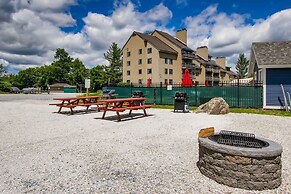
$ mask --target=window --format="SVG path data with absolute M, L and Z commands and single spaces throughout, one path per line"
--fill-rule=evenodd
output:
M 164 84 L 168 84 L 167 79 L 165 79 L 164 82 Z
M 152 64 L 152 58 L 148 58 L 147 61 L 148 64 Z
M 142 59 L 139 59 L 138 62 L 139 65 L 143 64 L 142 63 Z
M 130 75 L 130 70 L 128 70 L 127 73 L 127 75 Z
M 171 79 L 169 79 L 169 85 L 172 85 L 173 84 L 173 80 Z
M 142 69 L 140 69 L 138 70 L 139 74 L 142 74 Z
M 165 58 L 165 64 L 173 64 L 173 59 Z
M 165 74 L 168 74 L 168 69 L 165 69 Z
M 147 74 L 152 74 L 152 69 L 147 69 Z
M 152 52 L 152 48 L 148 48 L 147 51 L 148 54 L 151 54 Z
M 127 66 L 130 66 L 131 62 L 130 64 L 130 61 L 127 61 Z
M 125 81 L 128 83 L 130 83 L 130 80 Z
M 140 84 L 142 84 L 142 79 L 139 79 L 138 82 Z
M 173 69 L 169 69 L 169 74 L 173 75 L 171 74 L 173 74 Z
M 127 53 L 127 57 L 130 57 L 131 56 L 131 52 L 129 50 Z
M 139 49 L 138 52 L 139 55 L 142 54 L 142 49 Z

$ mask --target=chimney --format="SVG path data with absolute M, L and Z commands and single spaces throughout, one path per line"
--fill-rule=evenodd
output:
M 215 61 L 217 65 L 218 65 L 224 69 L 226 69 L 226 58 L 224 57 L 217 57 Z
M 198 47 L 196 52 L 196 56 L 197 55 L 207 61 L 209 60 L 208 56 L 209 58 L 208 51 L 208 47 L 206 46 L 201 46 L 203 47 Z
M 187 29 L 183 28 L 185 29 L 178 30 L 176 33 L 176 38 L 183 42 L 183 43 L 187 45 Z

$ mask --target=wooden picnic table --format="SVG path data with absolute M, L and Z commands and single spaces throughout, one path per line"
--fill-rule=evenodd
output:
M 107 111 L 115 111 L 117 115 L 119 122 L 121 119 L 119 112 L 124 112 L 125 110 L 129 110 L 129 115 L 131 114 L 132 110 L 137 110 L 142 109 L 143 111 L 145 116 L 147 116 L 146 109 L 151 107 L 151 105 L 145 105 L 144 102 L 147 99 L 145 98 L 114 98 L 116 99 L 111 99 L 99 100 L 98 102 L 103 105 L 102 109 L 104 110 L 103 114 L 102 119 L 104 119 Z
M 63 107 L 64 108 L 70 108 L 71 112 L 72 115 L 73 113 L 73 108 L 75 108 L 77 106 L 83 106 L 87 107 L 86 111 L 88 111 L 89 107 L 93 105 L 96 105 L 98 109 L 98 100 L 102 98 L 101 96 L 83 96 L 81 97 L 71 97 L 59 98 L 55 98 L 52 100 L 62 101 L 58 103 L 48 104 L 50 105 L 54 105 L 59 107 L 58 113 L 60 113 Z

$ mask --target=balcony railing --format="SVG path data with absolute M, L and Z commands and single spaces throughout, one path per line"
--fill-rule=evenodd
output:
M 195 65 L 190 63 L 182 63 L 182 68 L 185 69 L 186 68 L 191 69 L 195 69 Z
M 219 73 L 221 71 L 218 69 L 213 69 L 214 74 L 215 73 Z
M 207 70 L 205 71 L 216 73 L 220 73 L 220 70 L 215 68 L 209 67 L 204 68 Z
M 212 77 L 210 76 L 206 76 L 205 79 L 207 81 L 212 81 Z
M 207 67 L 205 68 L 206 72 L 208 71 L 209 72 L 213 72 L 213 69 L 209 67 Z
M 194 59 L 195 57 L 195 55 L 191 53 L 182 53 L 182 59 Z
M 219 77 L 213 77 L 213 81 L 219 81 L 220 80 Z

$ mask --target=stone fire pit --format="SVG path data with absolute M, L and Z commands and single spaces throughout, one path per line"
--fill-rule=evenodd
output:
M 220 144 L 216 141 L 218 134 L 205 138 L 199 137 L 199 160 L 197 163 L 198 168 L 202 174 L 214 180 L 219 183 L 233 187 L 251 190 L 258 190 L 273 189 L 279 187 L 281 183 L 281 160 L 282 146 L 275 142 L 265 139 L 256 137 L 256 141 L 262 142 L 263 147 L 261 148 L 238 147 L 236 146 Z

